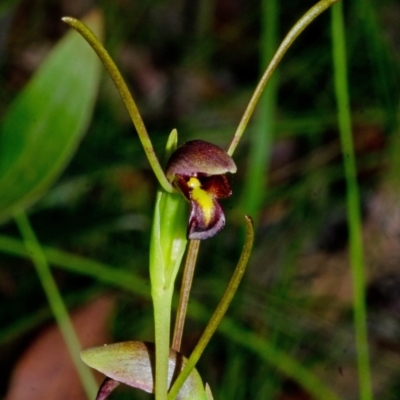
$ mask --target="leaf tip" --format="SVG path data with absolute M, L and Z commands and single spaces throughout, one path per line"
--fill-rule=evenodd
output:
M 73 23 L 75 19 L 71 17 L 67 16 L 65 16 L 61 18 L 62 21 L 67 24 L 71 26 Z

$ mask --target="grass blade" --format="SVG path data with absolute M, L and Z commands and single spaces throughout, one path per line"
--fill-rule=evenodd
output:
M 80 355 L 81 347 L 63 300 L 50 271 L 50 268 L 46 257 L 24 212 L 21 212 L 15 215 L 15 220 L 23 238 L 27 250 L 30 255 L 47 298 L 48 302 L 62 334 L 76 369 L 89 399 L 95 398 L 97 391 L 97 384 L 90 370 L 84 365 L 80 359 Z
M 352 271 L 353 291 L 353 306 L 356 341 L 360 396 L 361 400 L 372 400 L 372 395 L 366 317 L 367 319 L 365 291 L 365 279 L 363 249 L 361 225 L 361 215 L 360 198 L 357 180 L 357 172 L 352 135 L 349 95 L 347 77 L 347 71 L 345 41 L 345 33 L 342 6 L 340 2 L 332 7 L 331 16 L 333 48 L 334 80 L 338 111 L 338 119 L 347 191 L 347 213 L 350 245 L 350 262 Z

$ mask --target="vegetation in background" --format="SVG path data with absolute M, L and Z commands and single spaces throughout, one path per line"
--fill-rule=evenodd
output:
M 293 378 L 305 371 L 337 393 L 343 399 L 358 398 L 356 354 L 351 314 L 352 306 L 347 248 L 346 195 L 359 184 L 360 196 L 349 210 L 351 249 L 355 228 L 360 233 L 360 217 L 364 217 L 364 263 L 359 264 L 366 277 L 372 383 L 375 398 L 395 399 L 400 366 L 394 361 L 398 351 L 398 315 L 396 291 L 382 283 L 389 277 L 396 283 L 396 249 L 388 246 L 390 215 L 396 216 L 397 192 L 388 177 L 397 177 L 395 166 L 398 159 L 398 61 L 390 16 L 398 7 L 395 2 L 374 5 L 360 1 L 343 2 L 346 32 L 347 69 L 334 75 L 341 60 L 338 49 L 332 59 L 331 37 L 342 34 L 328 14 L 320 17 L 299 39 L 279 66 L 279 80 L 271 105 L 274 131 L 265 150 L 265 165 L 255 165 L 266 177 L 255 174 L 246 147 L 252 136 L 269 129 L 253 123 L 244 137 L 245 145 L 237 151 L 238 174 L 233 181 L 233 196 L 224 202 L 229 228 L 211 241 L 205 243 L 200 254 L 189 312 L 190 328 L 182 353 L 189 354 L 224 289 L 240 250 L 242 217 L 249 201 L 241 186 L 256 184 L 255 207 L 258 218 L 255 251 L 245 283 L 220 330 L 197 367 L 209 380 L 215 398 L 278 398 L 307 391 Z M 116 341 L 152 337 L 148 282 L 148 243 L 155 184 L 133 130 L 109 80 L 104 77 L 89 131 L 61 179 L 28 212 L 49 263 L 55 268 L 56 283 L 70 306 L 110 290 L 117 293 L 118 305 L 112 328 Z M 182 141 L 199 138 L 223 145 L 229 141 L 258 78 L 260 53 L 261 5 L 252 2 L 244 4 L 201 2 L 194 5 L 162 1 L 127 5 L 117 2 L 102 4 L 106 17 L 107 47 L 123 69 L 160 155 L 171 127 L 177 127 Z M 3 310 L 0 314 L 2 344 L 16 349 L 46 321 L 47 304 L 30 264 L 24 261 L 27 253 L 12 222 L 3 222 L 0 238 Z M 29 77 L 28 50 L 38 55 L 34 43 L 44 46 L 46 39 L 56 40 L 63 29 L 58 19 L 67 12 L 42 3 L 30 9 L 23 2 L 17 7 L 15 1 L 8 35 L 8 45 L 3 49 L 1 110 L 6 110 Z M 348 192 L 341 156 L 349 151 L 339 143 L 334 83 L 344 79 L 347 73 L 349 100 L 352 130 L 355 158 Z M 279 39 L 305 10 L 300 1 L 275 11 Z M 0 363 L 9 368 L 19 351 L 8 353 Z M 10 372 L 4 371 L 3 393 Z M 362 296 L 355 299 L 358 308 L 364 305 Z M 15 65 L 18 53 L 25 63 Z M 359 371 L 368 381 L 368 371 Z M 394 209 L 386 205 L 394 198 Z M 123 390 L 114 397 L 125 398 Z M 357 12 L 364 5 L 365 16 Z M 21 19 L 31 21 L 21 26 Z

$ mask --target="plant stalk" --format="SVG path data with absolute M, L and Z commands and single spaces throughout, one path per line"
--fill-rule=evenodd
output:
M 155 343 L 156 349 L 155 372 L 155 400 L 167 400 L 168 382 L 168 363 L 170 348 L 170 329 L 171 319 L 172 293 L 173 291 L 168 288 L 163 291 L 158 290 L 156 294 L 152 293 L 152 297 L 154 309 L 157 315 L 154 322 L 155 324 Z
M 353 307 L 356 342 L 360 397 L 361 400 L 372 400 L 372 393 L 367 328 L 367 320 L 363 247 L 361 225 L 361 205 L 357 179 L 357 173 L 352 134 L 349 93 L 348 88 L 344 22 L 343 17 L 342 2 L 332 7 L 331 22 L 332 30 L 333 52 L 335 87 L 338 111 L 338 119 L 347 191 L 347 211 L 349 235 L 350 261 L 352 273 L 353 293 Z
M 172 343 L 172 348 L 178 352 L 180 352 L 182 338 L 188 302 L 193 279 L 196 262 L 200 244 L 200 240 L 190 240 L 188 249 L 188 253 L 186 259 L 182 281 L 180 296 L 176 316 L 174 332 Z
M 14 219 L 23 238 L 24 243 L 33 263 L 46 296 L 51 309 L 68 349 L 83 386 L 89 399 L 95 398 L 97 391 L 97 383 L 88 367 L 82 362 L 79 355 L 81 350 L 80 344 L 74 328 L 69 316 L 61 295 L 58 289 L 51 273 L 50 268 L 45 255 L 25 213 L 22 210 L 14 215 Z
M 187 221 L 185 217 L 186 203 L 182 196 L 178 194 L 167 193 L 161 189 L 157 192 L 150 246 L 150 271 L 151 289 L 154 311 L 156 356 L 155 363 L 155 392 L 157 400 L 163 400 L 167 399 L 168 383 L 168 369 L 170 346 L 171 309 L 175 280 L 185 252 L 187 243 L 186 234 Z

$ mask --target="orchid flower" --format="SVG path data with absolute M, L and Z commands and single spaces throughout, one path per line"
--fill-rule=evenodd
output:
M 167 178 L 184 196 L 190 203 L 190 213 L 187 231 L 187 238 L 201 240 L 209 238 L 217 234 L 225 226 L 225 216 L 218 200 L 231 196 L 232 192 L 225 174 L 228 172 L 235 173 L 237 168 L 233 160 L 224 150 L 213 144 L 200 140 L 192 140 L 179 147 L 171 156 L 167 164 L 166 171 Z

